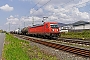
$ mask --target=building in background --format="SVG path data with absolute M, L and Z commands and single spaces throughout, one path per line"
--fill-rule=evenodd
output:
M 70 24 L 64 24 L 60 26 L 61 30 L 61 32 L 68 32 L 69 29 L 69 31 L 74 30 L 90 30 L 90 22 L 82 21 L 77 21 L 77 22 Z
M 80 21 L 73 23 L 73 28 L 74 30 L 85 29 L 90 29 L 90 22 Z

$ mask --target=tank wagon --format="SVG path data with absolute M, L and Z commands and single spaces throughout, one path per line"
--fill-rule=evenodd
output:
M 41 25 L 35 25 L 32 27 L 26 27 L 21 30 L 22 33 L 25 34 L 31 35 L 34 36 L 41 37 L 54 38 L 58 38 L 60 33 L 60 28 L 58 27 L 58 23 L 56 22 L 45 22 Z
M 17 28 L 14 32 L 13 30 L 12 33 L 17 34 L 21 34 L 21 31 L 19 27 L 18 30 Z
M 23 27 L 25 28 L 21 29 L 22 34 L 25 35 L 28 33 L 28 27 Z

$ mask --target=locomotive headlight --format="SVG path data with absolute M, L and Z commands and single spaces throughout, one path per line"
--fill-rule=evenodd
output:
M 58 29 L 57 30 L 58 32 Z
M 54 31 L 54 29 L 51 30 Z

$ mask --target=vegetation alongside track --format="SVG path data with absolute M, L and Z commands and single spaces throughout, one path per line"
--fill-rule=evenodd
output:
M 84 31 L 80 32 L 73 32 L 63 33 L 62 32 L 61 37 L 69 38 L 73 38 L 86 39 L 90 39 L 90 31 Z
M 35 46 L 30 46 L 29 42 L 28 41 L 20 40 L 19 39 L 12 36 L 13 35 L 6 34 L 6 37 L 4 47 L 2 54 L 2 60 L 57 60 L 57 58 L 53 56 L 46 54 L 45 54 L 41 51 L 40 50 L 40 49 Z

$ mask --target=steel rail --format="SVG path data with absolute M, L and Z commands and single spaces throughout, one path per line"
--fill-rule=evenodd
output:
M 59 38 L 58 41 L 62 41 L 72 43 L 82 44 L 86 45 L 90 45 L 90 41 L 87 41 L 79 39 L 71 39 L 63 38 Z
M 41 40 L 29 37 L 22 35 L 14 35 L 17 37 L 27 40 L 37 43 L 50 47 L 60 50 L 67 52 L 68 52 L 81 56 L 85 57 L 89 57 L 90 59 L 90 50 L 87 50 L 74 47 L 63 45 L 54 43 Z

